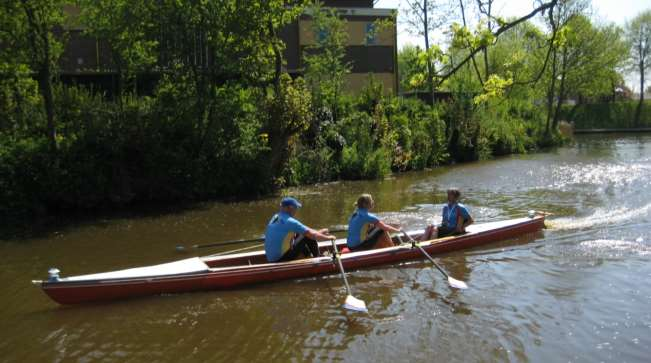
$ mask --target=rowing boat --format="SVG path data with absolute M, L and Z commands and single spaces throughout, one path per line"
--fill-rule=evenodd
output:
M 53 300 L 60 304 L 73 304 L 121 299 L 142 296 L 205 290 L 228 289 L 253 284 L 337 273 L 338 269 L 332 257 L 317 257 L 277 263 L 268 263 L 263 251 L 227 255 L 195 257 L 162 264 L 109 272 L 67 277 L 60 277 L 58 269 L 50 269 L 50 279 L 33 281 Z M 420 242 L 419 245 L 430 254 L 437 254 L 464 249 L 539 231 L 544 227 L 544 215 L 530 215 L 529 217 L 472 225 L 467 228 L 466 234 Z M 411 244 L 402 244 L 397 246 L 366 251 L 345 253 L 340 256 L 341 262 L 347 271 L 374 266 L 418 259 L 423 257 L 418 248 Z M 330 242 L 323 242 L 318 245 L 323 253 L 332 249 Z M 345 246 L 345 239 L 335 241 L 340 250 Z M 418 237 L 421 232 L 412 231 L 407 233 L 413 237 Z

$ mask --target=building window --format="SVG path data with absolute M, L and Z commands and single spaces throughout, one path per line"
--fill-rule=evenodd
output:
M 365 38 L 366 40 L 366 45 L 376 45 L 377 43 L 377 34 L 376 27 L 374 23 L 367 23 L 366 26 Z

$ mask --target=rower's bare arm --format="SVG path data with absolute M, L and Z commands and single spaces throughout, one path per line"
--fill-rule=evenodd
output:
M 332 240 L 336 239 L 336 236 L 325 233 L 321 233 L 321 232 L 310 228 L 305 234 L 306 237 L 319 241 L 328 240 Z
M 395 227 L 389 224 L 384 223 L 383 221 L 380 221 L 376 223 L 376 226 L 384 231 L 396 233 L 401 231 L 401 229 L 397 227 Z
M 469 217 L 465 225 L 466 227 L 474 223 L 474 218 L 473 220 L 472 216 L 469 216 Z
M 463 217 L 461 213 L 459 213 L 458 217 L 457 215 L 456 232 L 459 233 L 464 233 L 465 231 L 465 226 L 466 226 L 464 222 Z
M 462 215 L 461 214 L 458 216 L 457 225 L 457 232 L 465 233 L 466 232 L 465 228 L 475 222 L 474 221 L 470 215 L 468 219 L 464 220 Z

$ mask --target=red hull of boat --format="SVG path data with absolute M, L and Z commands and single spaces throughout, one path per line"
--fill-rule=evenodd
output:
M 194 274 L 134 279 L 123 279 L 103 281 L 55 282 L 42 282 L 41 287 L 47 295 L 59 304 L 74 304 L 90 302 L 114 300 L 142 296 L 208 290 L 225 289 L 254 284 L 327 274 L 338 273 L 338 268 L 330 258 L 293 261 L 289 263 L 236 266 Z M 447 240 L 437 241 L 422 247 L 431 254 L 437 254 L 464 249 L 540 231 L 544 226 L 544 217 L 536 217 L 520 223 L 503 228 L 472 234 L 463 235 Z M 416 249 L 405 247 L 396 247 L 359 254 L 343 255 L 342 262 L 346 270 L 350 270 L 423 258 L 422 254 Z

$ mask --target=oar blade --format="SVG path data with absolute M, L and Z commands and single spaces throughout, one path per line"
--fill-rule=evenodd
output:
M 367 313 L 368 311 L 365 302 L 362 300 L 358 299 L 351 295 L 348 295 L 343 306 L 346 309 L 354 311 L 359 312 Z
M 467 284 L 463 281 L 455 279 L 451 277 L 448 277 L 448 282 L 450 286 L 459 289 L 466 289 L 468 288 Z

